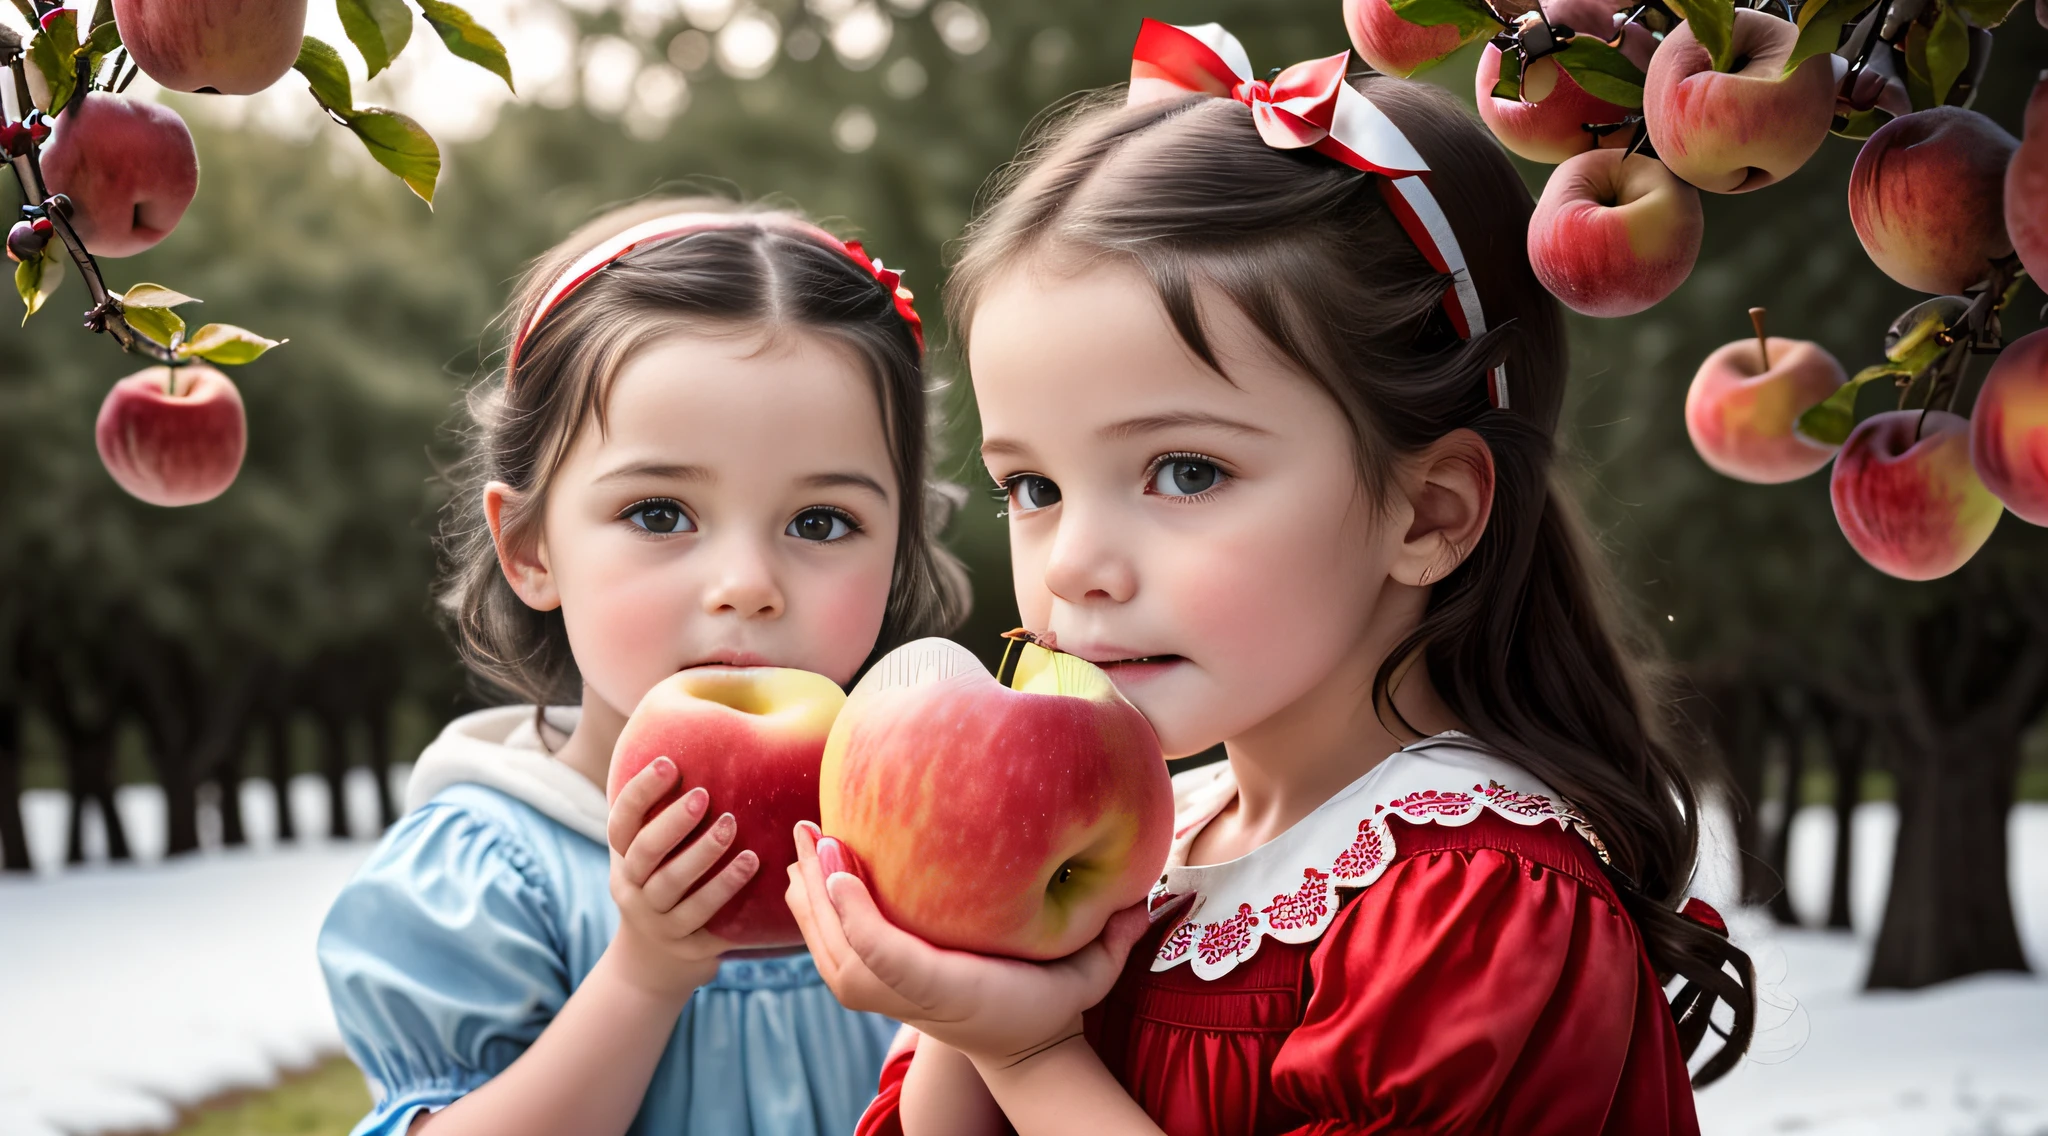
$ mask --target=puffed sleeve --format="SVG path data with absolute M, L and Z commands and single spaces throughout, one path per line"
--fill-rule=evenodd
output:
M 536 1038 L 569 997 L 571 985 L 552 903 L 528 852 L 511 834 L 458 807 L 436 802 L 403 818 L 336 900 L 318 938 L 318 955 L 347 1050 L 370 1082 L 376 1103 L 351 1136 L 404 1134 L 417 1112 L 445 1107 L 509 1066 Z
M 1272 1072 L 1275 1095 L 1312 1120 L 1293 1136 L 1499 1132 L 1580 1136 L 1604 1131 L 1629 1056 L 1642 968 L 1634 926 L 1606 890 L 1589 878 L 1544 866 L 1491 847 L 1421 853 L 1396 863 L 1340 913 L 1310 961 L 1314 987 L 1301 1025 L 1281 1048 Z

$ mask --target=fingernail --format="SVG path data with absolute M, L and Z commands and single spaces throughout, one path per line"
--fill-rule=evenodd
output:
M 742 871 L 751 871 L 758 867 L 758 855 L 751 850 L 743 850 L 734 857 L 733 863 L 741 866 Z
M 818 840 L 816 849 L 821 867 L 827 877 L 835 873 L 844 872 L 851 873 L 850 860 L 842 844 L 836 838 L 825 836 Z
M 677 768 L 674 762 L 665 755 L 657 758 L 649 764 L 659 778 L 665 779 L 674 774 Z
M 822 830 L 817 823 L 807 820 L 800 820 L 797 824 L 798 828 L 807 833 L 814 843 L 823 837 Z
M 736 829 L 737 824 L 735 816 L 729 812 L 719 818 L 714 828 L 714 838 L 722 842 L 728 840 L 732 837 Z
M 689 791 L 684 797 L 684 806 L 691 815 L 701 815 L 708 807 L 708 792 L 701 787 Z

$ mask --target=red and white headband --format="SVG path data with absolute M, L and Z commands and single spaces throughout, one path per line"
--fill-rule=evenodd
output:
M 1312 149 L 1353 168 L 1383 176 L 1382 191 L 1399 222 L 1432 266 L 1453 278 L 1443 305 L 1459 335 L 1468 340 L 1487 331 L 1475 285 L 1452 228 L 1428 186 L 1429 166 L 1393 122 L 1363 94 L 1345 80 L 1350 52 L 1297 64 L 1282 71 L 1269 82 L 1256 79 L 1244 46 L 1218 24 L 1177 26 L 1145 18 L 1133 54 L 1128 105 L 1137 105 L 1195 94 L 1233 99 L 1250 107 L 1261 138 L 1275 149 Z M 1504 409 L 1510 405 L 1504 363 L 1491 371 L 1489 391 L 1493 406 Z
M 889 292 L 896 310 L 909 326 L 921 353 L 924 347 L 921 319 L 914 310 L 912 293 L 901 284 L 901 274 L 868 255 L 859 241 L 843 241 L 818 227 L 783 215 L 697 212 L 672 214 L 637 224 L 597 244 L 557 276 L 517 334 L 507 358 L 508 384 L 515 375 L 525 342 L 542 322 L 579 287 L 610 265 L 637 250 L 704 231 L 765 227 L 800 233 L 851 259 Z

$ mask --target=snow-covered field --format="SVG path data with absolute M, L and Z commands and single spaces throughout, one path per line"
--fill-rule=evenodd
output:
M 181 1109 L 223 1091 L 258 1087 L 339 1047 L 311 948 L 330 898 L 369 849 L 364 842 L 278 845 L 268 788 L 252 784 L 242 794 L 253 847 L 161 864 L 161 800 L 149 788 L 124 789 L 120 806 L 142 864 L 59 872 L 66 802 L 59 793 L 35 793 L 26 801 L 40 875 L 0 882 L 0 1136 L 63 1136 L 165 1129 Z M 1872 995 L 1859 992 L 1869 936 L 1881 915 L 1894 815 L 1887 805 L 1860 811 L 1853 911 L 1858 933 L 1780 932 L 1756 915 L 1737 913 L 1737 932 L 1758 958 L 1768 1004 L 1752 1061 L 1699 1098 L 1708 1136 L 1798 1132 L 1824 1136 L 2048 1136 L 2048 978 L 1988 975 L 1919 993 Z M 2036 967 L 2048 971 L 2048 805 L 2028 805 L 2011 818 L 2020 922 Z M 1791 896 L 1796 908 L 1816 922 L 1823 910 L 1832 850 L 1832 816 L 1809 809 L 1795 818 Z M 291 789 L 300 831 L 325 831 L 325 789 L 317 779 L 301 778 Z M 347 793 L 353 828 L 365 837 L 375 829 L 373 785 L 360 771 Z M 1727 886 L 1726 874 L 1702 883 L 1710 899 Z

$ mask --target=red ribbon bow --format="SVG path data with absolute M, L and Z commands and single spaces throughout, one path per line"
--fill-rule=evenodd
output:
M 921 319 L 914 308 L 914 294 L 901 283 L 902 275 L 899 271 L 887 268 L 880 259 L 869 256 L 861 242 L 853 240 L 843 242 L 843 246 L 852 259 L 864 266 L 891 295 L 896 311 L 909 326 L 921 353 L 925 345 Z

